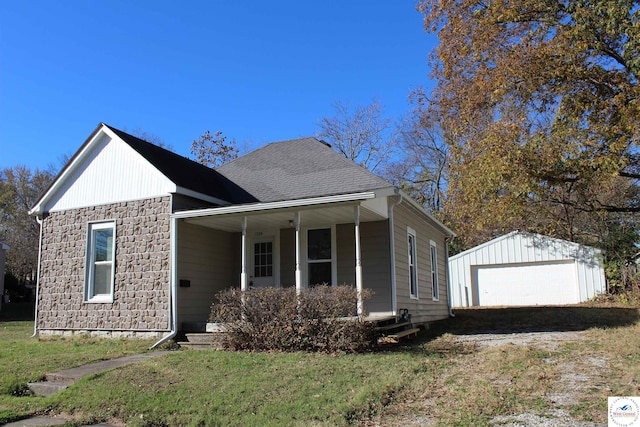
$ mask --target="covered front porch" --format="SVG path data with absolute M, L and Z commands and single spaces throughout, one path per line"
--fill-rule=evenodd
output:
M 317 284 L 350 285 L 359 290 L 372 289 L 374 296 L 367 301 L 358 300 L 358 313 L 373 316 L 388 316 L 396 313 L 392 239 L 389 217 L 395 199 L 393 190 L 378 191 L 278 202 L 246 204 L 178 212 L 172 215 L 174 238 L 174 279 L 178 328 L 184 322 L 206 322 L 216 293 L 230 287 L 295 287 L 298 293 Z

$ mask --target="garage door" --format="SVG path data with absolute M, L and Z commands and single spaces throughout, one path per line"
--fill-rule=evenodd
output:
M 475 271 L 475 278 L 478 300 L 473 303 L 483 306 L 515 306 L 572 304 L 579 302 L 579 292 L 574 261 L 568 262 L 559 262 L 481 266 L 474 267 Z

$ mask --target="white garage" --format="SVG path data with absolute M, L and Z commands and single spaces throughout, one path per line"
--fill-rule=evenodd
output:
M 521 306 L 574 304 L 588 300 L 606 289 L 601 250 L 595 248 L 536 234 L 521 232 L 513 232 L 449 258 L 452 307 L 485 306 Z

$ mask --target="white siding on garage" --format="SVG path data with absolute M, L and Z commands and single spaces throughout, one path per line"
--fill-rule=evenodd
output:
M 176 191 L 176 186 L 145 159 L 129 146 L 115 135 L 110 136 L 100 131 L 96 136 L 98 144 L 90 144 L 90 152 L 83 153 L 76 161 L 80 163 L 80 167 L 74 168 L 67 176 L 63 175 L 60 184 L 61 186 L 56 195 L 44 209 L 51 212 L 124 201 L 137 200 L 163 196 Z
M 454 256 L 450 258 L 449 263 L 451 279 L 452 307 L 461 307 L 479 305 L 509 305 L 503 303 L 508 300 L 515 301 L 528 301 L 524 304 L 511 303 L 510 305 L 560 304 L 569 303 L 569 295 L 578 295 L 572 302 L 586 301 L 598 294 L 604 292 L 606 288 L 601 251 L 595 248 L 531 233 L 513 232 Z M 537 299 L 516 294 L 529 294 L 534 285 L 527 285 L 523 282 L 538 275 L 536 291 Z M 498 291 L 514 293 L 515 295 L 498 297 Z M 486 294 L 483 303 L 480 290 Z M 493 285 L 495 289 L 489 291 L 487 287 Z M 555 285 L 547 284 L 551 280 Z

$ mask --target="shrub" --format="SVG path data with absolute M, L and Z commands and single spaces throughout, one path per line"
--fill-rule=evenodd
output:
M 216 295 L 216 301 L 212 306 L 210 320 L 224 324 L 226 331 L 225 344 L 227 348 L 238 350 L 264 351 L 275 350 L 283 351 L 336 352 L 362 352 L 370 347 L 375 338 L 373 325 L 356 314 L 357 292 L 350 286 L 331 287 L 327 286 L 318 286 L 304 291 L 297 297 L 295 288 L 271 288 L 251 289 L 244 292 L 236 288 L 225 290 Z M 363 300 L 370 296 L 370 292 L 363 292 Z

